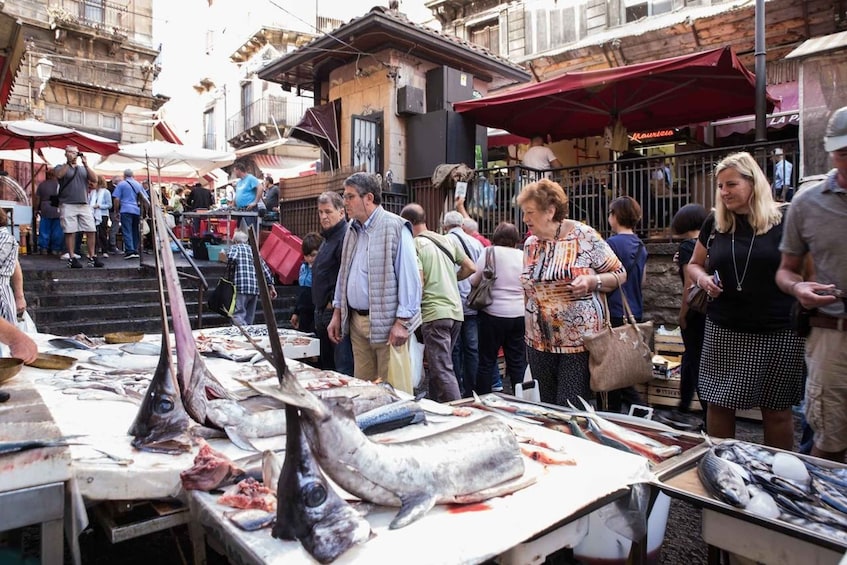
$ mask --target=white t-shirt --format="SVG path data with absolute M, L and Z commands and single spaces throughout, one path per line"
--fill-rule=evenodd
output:
M 542 145 L 530 147 L 525 153 L 522 160 L 522 165 L 528 167 L 539 170 L 547 170 L 551 168 L 550 163 L 557 158 L 550 148 Z

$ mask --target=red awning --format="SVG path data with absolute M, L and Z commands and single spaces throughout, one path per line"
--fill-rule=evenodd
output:
M 554 140 L 603 135 L 605 127 L 613 125 L 617 117 L 628 130 L 647 130 L 674 127 L 749 113 L 755 109 L 755 77 L 741 63 L 729 47 L 694 54 L 617 68 L 571 73 L 504 93 L 475 100 L 454 103 L 454 109 L 471 117 L 479 124 L 503 129 L 520 136 L 529 137 L 535 134 L 550 135 Z M 768 99 L 768 110 L 772 110 L 775 100 Z

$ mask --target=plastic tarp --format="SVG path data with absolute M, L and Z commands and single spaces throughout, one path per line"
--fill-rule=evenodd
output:
M 743 66 L 729 46 L 699 53 L 616 68 L 569 73 L 538 83 L 479 99 L 454 103 L 454 109 L 471 117 L 479 124 L 503 129 L 513 134 L 530 137 L 536 134 L 549 135 L 555 140 L 603 135 L 604 129 L 619 120 L 630 131 L 673 127 L 747 114 L 755 110 L 755 76 Z M 768 97 L 768 112 L 772 111 L 775 100 Z

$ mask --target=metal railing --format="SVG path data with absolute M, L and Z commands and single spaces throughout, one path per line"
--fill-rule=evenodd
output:
M 149 14 L 135 13 L 126 3 L 85 0 L 48 0 L 47 10 L 50 23 L 60 26 L 64 24 L 74 24 L 90 28 L 106 34 L 124 37 L 139 43 L 152 44 L 152 18 Z
M 274 124 L 281 129 L 296 125 L 302 118 L 307 108 L 312 107 L 312 102 L 297 98 L 267 96 L 255 101 L 227 119 L 226 130 L 226 139 L 231 139 L 242 133 L 258 125 Z
M 773 142 L 751 146 L 718 148 L 657 156 L 631 158 L 568 167 L 550 171 L 537 171 L 519 165 L 478 170 L 469 185 L 466 206 L 468 213 L 478 221 L 480 233 L 489 237 L 499 223 L 505 221 L 515 224 L 523 234 L 526 229 L 516 197 L 524 186 L 546 174 L 564 188 L 569 198 L 569 217 L 587 223 L 607 238 L 611 234 L 608 219 L 609 203 L 619 196 L 628 195 L 636 199 L 642 207 L 642 220 L 636 230 L 641 237 L 657 241 L 671 241 L 673 237 L 670 228 L 673 215 L 685 204 L 698 203 L 709 209 L 714 205 L 715 189 L 712 171 L 721 158 L 738 151 L 751 151 L 770 180 L 774 168 L 768 156 L 775 147 L 782 148 L 788 161 L 798 164 L 797 141 Z M 443 213 L 453 208 L 452 195 L 449 190 L 433 188 L 430 179 L 410 180 L 411 200 L 421 203 L 426 211 L 430 227 L 438 226 Z

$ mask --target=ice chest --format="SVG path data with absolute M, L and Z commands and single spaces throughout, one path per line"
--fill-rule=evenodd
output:
M 293 284 L 297 282 L 299 277 L 299 270 L 303 260 L 301 239 L 279 224 L 275 224 L 260 250 L 260 254 L 271 270 L 278 278 L 282 284 Z

